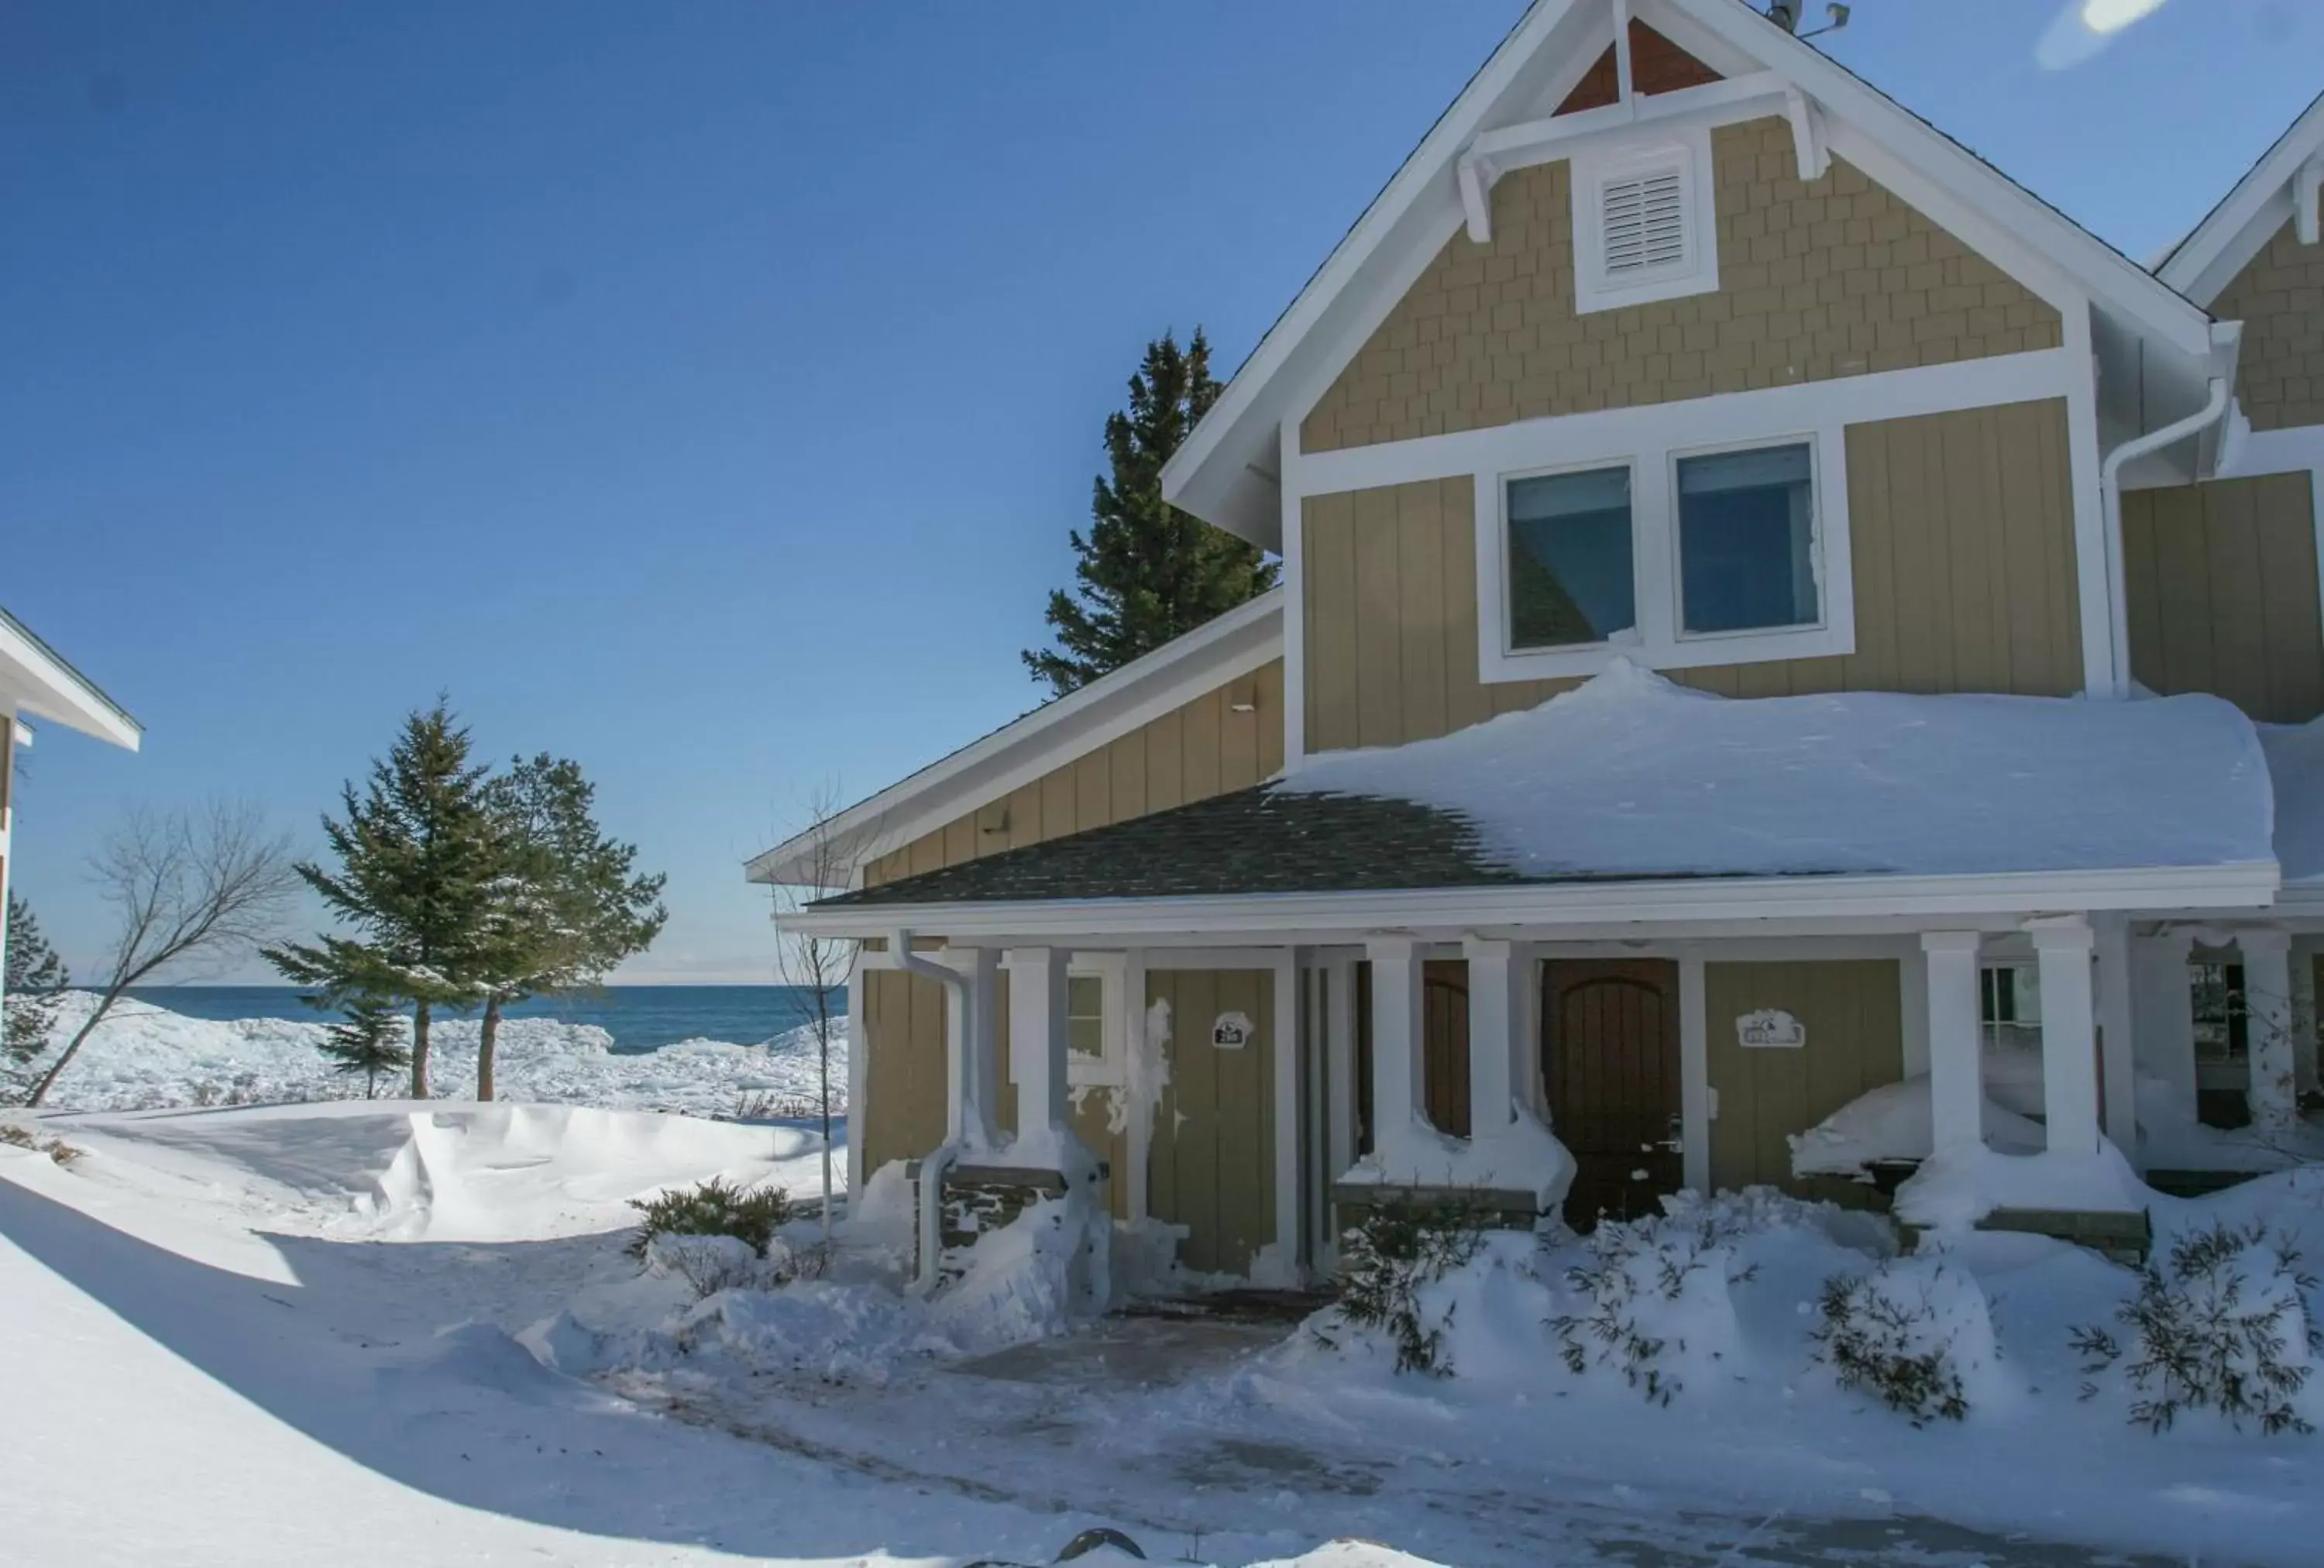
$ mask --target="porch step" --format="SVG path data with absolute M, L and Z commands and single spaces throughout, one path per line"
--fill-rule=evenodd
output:
M 2041 1234 L 2086 1247 L 2115 1261 L 2135 1267 L 2144 1264 L 2151 1250 L 2153 1230 L 2147 1212 L 2104 1212 L 2013 1208 L 1997 1208 L 1978 1222 L 1977 1229 L 1988 1231 Z

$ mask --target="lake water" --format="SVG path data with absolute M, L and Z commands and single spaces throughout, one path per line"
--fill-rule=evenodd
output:
M 812 1017 L 812 992 L 808 988 L 771 985 L 654 985 L 611 987 L 577 996 L 533 999 L 507 1009 L 504 1016 L 549 1018 L 605 1028 L 621 1053 L 644 1053 L 683 1039 L 704 1038 L 753 1045 L 802 1024 Z M 285 986 L 170 986 L 135 989 L 130 995 L 188 1017 L 218 1020 L 271 1018 L 320 1020 L 329 1016 L 305 1006 L 299 989 Z M 844 988 L 833 992 L 832 1012 L 845 1012 Z

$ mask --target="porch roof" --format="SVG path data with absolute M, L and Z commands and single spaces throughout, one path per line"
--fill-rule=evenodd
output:
M 1040 902 L 1651 883 L 1799 883 L 1821 879 L 1960 879 L 2262 868 L 2274 880 L 2277 793 L 2315 792 L 2291 778 L 2292 752 L 2223 701 L 2201 696 L 2109 704 L 2071 699 L 1857 693 L 1769 699 L 1717 699 L 1620 663 L 1576 691 L 1449 736 L 1390 749 L 1314 757 L 1288 779 L 824 899 L 816 911 Z M 2324 726 L 2284 735 L 2307 739 L 2324 765 Z

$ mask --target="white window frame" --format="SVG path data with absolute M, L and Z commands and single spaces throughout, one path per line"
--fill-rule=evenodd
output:
M 1098 977 L 1102 982 L 1102 1056 L 1093 1058 L 1067 1049 L 1068 1085 L 1121 1086 L 1126 1084 L 1129 1050 L 1129 1010 L 1127 1004 L 1127 955 L 1120 953 L 1074 953 L 1068 964 L 1068 978 Z
M 1577 149 L 1572 161 L 1571 187 L 1576 312 L 1586 314 L 1717 291 L 1719 281 L 1714 168 L 1708 126 L 1674 129 L 1652 140 Z M 1604 268 L 1603 189 L 1609 181 L 1669 171 L 1680 175 L 1684 259 L 1629 276 L 1609 279 Z
M 1669 583 L 1673 638 L 1680 643 L 1722 643 L 1821 633 L 1828 628 L 1830 601 L 1823 522 L 1823 485 L 1818 438 L 1812 431 L 1797 436 L 1722 443 L 1671 450 L 1666 454 L 1671 562 Z M 1814 622 L 1720 632 L 1690 632 L 1685 629 L 1683 534 L 1678 469 L 1683 459 L 1805 446 L 1809 454 L 1811 526 L 1811 567 L 1815 583 L 1818 617 Z
M 1843 432 L 1811 428 L 1711 444 L 1658 441 L 1573 461 L 1476 473 L 1478 528 L 1492 536 L 1478 541 L 1480 604 L 1493 610 L 1479 616 L 1480 677 L 1487 683 L 1590 676 L 1618 658 L 1655 669 L 1692 669 L 1849 654 L 1856 650 Z M 1683 633 L 1676 475 L 1680 457 L 1799 445 L 1810 447 L 1816 578 L 1821 620 L 1810 625 L 1707 633 Z M 1637 625 L 1631 640 L 1544 649 L 1514 647 L 1509 601 L 1511 530 L 1508 497 L 1511 482 L 1555 473 L 1582 472 L 1626 465 L 1631 471 L 1632 549 Z
M 1498 581 L 1495 598 L 1489 602 L 1498 605 L 1502 643 L 1509 657 L 1523 658 L 1586 654 L 1608 655 L 1640 650 L 1647 609 L 1638 590 L 1644 579 L 1639 570 L 1639 465 L 1634 456 L 1623 455 L 1600 459 L 1564 463 L 1504 474 L 1499 476 L 1501 517 Z M 1634 627 L 1627 633 L 1613 640 L 1517 649 L 1514 642 L 1513 607 L 1509 598 L 1514 572 L 1510 563 L 1511 532 L 1508 508 L 1508 493 L 1514 484 L 1533 479 L 1618 469 L 1627 470 L 1629 479 L 1631 547 L 1633 571 Z

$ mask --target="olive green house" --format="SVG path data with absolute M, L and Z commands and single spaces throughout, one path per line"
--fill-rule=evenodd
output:
M 862 944 L 852 994 L 852 1180 L 908 1161 L 933 1213 L 949 1180 L 1093 1183 L 1126 1231 L 1159 1238 L 1188 1272 L 1291 1286 L 1331 1267 L 1342 1210 L 1383 1188 L 1481 1190 L 1505 1213 L 1627 1215 L 1675 1191 L 1763 1184 L 1859 1203 L 1944 1168 L 1992 1205 L 2109 1211 L 2136 1203 L 2135 1172 L 2203 1163 L 2206 1109 L 2282 1132 L 2314 1075 L 2314 957 L 2324 920 L 2324 617 L 2315 500 L 2324 475 L 2324 258 L 2316 216 L 2324 116 L 2313 112 L 2158 272 L 2132 261 L 1742 0 L 1537 0 L 1313 276 L 1165 471 L 1175 504 L 1282 558 L 1280 589 L 954 754 L 750 863 L 754 881 L 832 884 L 785 926 Z

